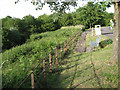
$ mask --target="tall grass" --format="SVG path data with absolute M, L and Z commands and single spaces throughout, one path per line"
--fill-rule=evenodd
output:
M 35 68 L 36 65 L 42 60 L 44 56 L 48 55 L 49 52 L 57 45 L 61 42 L 65 42 L 63 41 L 68 39 L 67 38 L 75 32 L 76 32 L 81 28 L 79 27 L 72 27 L 68 28 L 60 29 L 56 31 L 47 32 L 39 34 L 35 34 L 31 35 L 29 40 L 24 44 L 23 45 L 14 47 L 9 50 L 7 50 L 3 53 L 2 54 L 2 74 L 3 88 L 8 88 L 12 87 L 13 88 L 17 87 L 20 82 L 29 74 L 31 70 Z

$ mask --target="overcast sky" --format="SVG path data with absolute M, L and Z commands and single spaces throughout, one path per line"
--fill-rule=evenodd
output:
M 29 2 L 25 2 L 23 1 L 16 4 L 15 3 L 14 4 L 15 0 L 2 0 L 0 3 L 0 19 L 5 17 L 9 15 L 9 16 L 19 18 L 23 19 L 21 18 L 23 17 L 30 14 L 35 17 L 37 18 L 39 16 L 43 14 L 49 14 L 47 15 L 51 14 L 51 12 L 48 6 L 46 6 L 48 5 L 44 6 L 43 10 L 35 10 L 35 6 L 33 5 Z M 112 4 L 112 7 L 107 9 L 108 12 L 113 12 L 114 14 L 114 7 Z M 82 2 L 82 4 L 79 4 L 77 8 L 78 8 L 78 7 L 83 5 L 83 6 L 88 2 Z M 76 10 L 73 8 L 71 8 L 71 12 L 74 11 Z

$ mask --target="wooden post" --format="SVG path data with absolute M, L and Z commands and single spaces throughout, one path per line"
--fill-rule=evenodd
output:
M 67 40 L 67 49 L 69 49 L 69 44 L 68 46 L 69 42 L 68 44 L 68 38 Z
M 62 58 L 62 43 L 60 44 L 61 48 L 61 60 Z
M 82 30 L 82 27 L 79 31 L 78 37 L 79 35 L 80 37 L 80 34 Z
M 93 26 L 92 28 L 92 37 L 93 35 Z
M 66 39 L 64 42 L 64 54 L 66 51 Z
M 45 65 L 45 57 L 43 60 L 43 70 L 44 76 L 44 80 L 46 80 L 46 76 Z
M 50 68 L 50 72 L 52 72 L 52 68 L 51 61 L 51 51 L 49 54 L 49 60 Z
M 90 24 L 90 31 L 91 29 L 91 22 Z
M 33 71 L 31 71 L 31 80 L 32 90 L 34 90 L 34 78 Z
M 75 34 L 77 33 L 74 33 L 73 38 L 75 38 Z
M 74 38 L 73 40 L 74 37 L 73 36 L 71 42 L 70 47 L 71 50 L 73 43 Z
M 58 61 L 57 50 L 57 46 L 55 50 L 56 58 L 56 66 L 58 66 Z
M 71 40 L 70 38 L 69 45 L 69 50 L 71 47 Z

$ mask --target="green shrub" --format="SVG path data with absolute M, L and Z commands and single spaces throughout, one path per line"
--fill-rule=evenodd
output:
M 100 47 L 103 48 L 109 44 L 112 44 L 113 42 L 113 40 L 111 39 L 106 39 L 108 40 L 101 41 L 99 44 Z
M 27 42 L 30 42 L 36 40 L 40 40 L 42 38 L 41 34 L 32 34 L 31 36 L 30 34 L 30 39 L 27 40 Z
M 85 31 L 85 27 L 83 27 L 82 30 L 83 33 Z
M 24 41 L 22 34 L 20 34 L 18 30 L 9 30 L 5 28 L 2 28 L 2 48 L 3 50 L 8 49 L 9 49 L 14 46 L 19 45 L 21 45 Z

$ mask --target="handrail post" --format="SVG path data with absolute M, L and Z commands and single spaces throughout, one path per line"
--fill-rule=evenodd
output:
M 31 72 L 31 80 L 32 90 L 34 90 L 34 75 L 32 70 Z
M 52 68 L 51 59 L 51 51 L 49 54 L 49 60 L 50 68 L 50 72 L 52 72 Z

